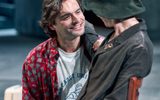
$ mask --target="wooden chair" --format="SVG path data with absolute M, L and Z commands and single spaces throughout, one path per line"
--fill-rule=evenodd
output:
M 129 86 L 128 99 L 129 100 L 138 100 L 139 94 L 139 88 L 141 87 L 142 83 L 142 79 L 135 76 L 134 76 L 130 78 Z

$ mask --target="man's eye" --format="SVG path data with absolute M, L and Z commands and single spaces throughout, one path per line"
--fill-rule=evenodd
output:
M 63 20 L 67 20 L 69 17 L 70 16 L 66 16 L 61 19 Z
M 82 12 L 81 9 L 79 9 L 75 12 L 77 13 L 81 13 Z
M 65 15 L 60 17 L 62 21 L 63 20 L 66 20 L 70 18 L 70 15 Z

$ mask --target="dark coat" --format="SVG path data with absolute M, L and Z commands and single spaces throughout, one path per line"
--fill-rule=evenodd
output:
M 146 29 L 147 29 L 145 23 L 141 21 L 139 24 L 133 26 L 125 31 L 119 36 L 113 40 L 109 42 L 107 37 L 101 46 L 95 54 L 91 64 L 88 82 L 87 82 L 85 86 L 82 90 L 78 98 L 78 100 L 127 100 L 128 86 L 129 82 L 129 78 L 132 76 L 137 76 L 142 78 L 148 75 L 151 70 L 152 62 L 153 48 L 152 43 L 147 34 Z

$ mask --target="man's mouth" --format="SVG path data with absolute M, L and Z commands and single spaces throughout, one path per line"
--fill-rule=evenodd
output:
M 70 28 L 73 30 L 78 31 L 83 29 L 83 23 L 79 24 L 78 24 L 73 27 Z
M 82 29 L 82 26 L 77 26 L 79 27 L 74 27 L 73 30 L 78 31 Z

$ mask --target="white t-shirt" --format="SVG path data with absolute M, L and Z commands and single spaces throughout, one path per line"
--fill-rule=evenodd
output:
M 58 58 L 57 65 L 57 71 L 58 81 L 59 93 L 61 97 L 61 100 L 76 100 L 76 99 L 85 83 L 88 78 L 88 72 L 89 62 L 85 55 L 84 56 L 83 47 L 81 47 L 76 51 L 72 53 L 68 53 L 64 51 L 60 48 L 58 48 L 58 53 L 59 51 L 60 57 Z

